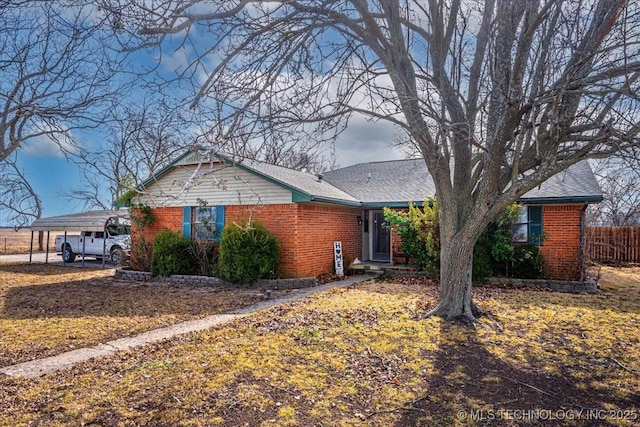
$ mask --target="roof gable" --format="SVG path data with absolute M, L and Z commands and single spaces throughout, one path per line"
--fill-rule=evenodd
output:
M 177 167 L 212 162 L 222 162 L 250 173 L 291 192 L 291 202 L 302 202 L 317 201 L 363 207 L 406 206 L 409 201 L 418 202 L 435 195 L 435 186 L 423 159 L 412 159 L 363 163 L 327 172 L 320 178 L 312 174 L 247 158 L 237 159 L 232 156 L 218 153 L 208 158 L 203 157 L 200 152 L 191 150 L 182 155 L 156 175 L 144 181 L 141 187 L 152 186 L 162 176 Z M 526 193 L 519 201 L 529 203 L 597 202 L 602 201 L 602 192 L 587 161 L 583 161 L 552 177 L 537 188 Z
M 289 202 L 302 202 L 317 201 L 357 206 L 361 203 L 351 195 L 320 178 L 312 174 L 245 158 L 236 160 L 233 156 L 217 153 L 207 156 L 198 151 L 190 150 L 179 157 L 173 162 L 158 173 L 144 181 L 138 188 L 148 193 L 168 179 L 167 175 L 171 173 L 175 175 L 176 171 L 186 168 L 194 168 L 199 165 L 216 164 L 224 165 L 228 168 L 236 168 L 240 171 L 251 174 L 290 193 Z M 183 184 L 170 186 L 164 189 L 163 193 L 172 193 L 183 189 Z M 209 175 L 223 172 L 208 171 Z M 181 181 L 187 181 L 186 175 Z

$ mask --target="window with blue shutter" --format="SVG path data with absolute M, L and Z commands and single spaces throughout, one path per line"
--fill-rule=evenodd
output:
M 215 218 L 216 242 L 219 242 L 222 235 L 223 230 L 225 226 L 225 206 L 216 206 Z
M 189 206 L 184 206 L 183 209 L 183 229 L 182 227 L 183 235 L 184 237 L 191 238 L 191 224 L 192 208 Z
M 199 206 L 192 208 L 191 225 L 191 236 L 193 240 L 206 241 L 214 241 L 219 242 L 225 223 L 225 206 Z
M 542 225 L 542 206 L 528 206 L 528 243 L 535 245 L 541 245 L 543 232 Z
M 543 221 L 542 216 L 542 206 L 530 206 L 522 205 L 518 219 L 512 225 L 512 242 L 527 243 L 535 245 L 541 245 L 542 243 L 543 230 L 542 225 Z

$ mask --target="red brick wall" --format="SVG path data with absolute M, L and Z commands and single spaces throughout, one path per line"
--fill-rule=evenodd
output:
M 147 243 L 150 245 L 157 234 L 166 228 L 178 232 L 182 233 L 183 211 L 183 207 L 163 207 L 152 209 L 152 213 L 155 218 L 151 225 L 143 228 L 145 230 L 139 230 L 136 225 L 136 221 L 132 221 L 132 240 L 131 267 L 138 269 L 146 269 L 147 262 L 135 258 L 139 251 L 134 250 L 138 241 L 138 237 L 141 231 L 143 232 Z M 134 208 L 132 210 L 131 215 L 140 215 Z M 147 256 L 149 258 L 150 252 Z
M 543 205 L 543 231 L 546 237 L 540 249 L 547 266 L 547 277 L 551 279 L 570 280 L 580 280 L 582 255 L 580 245 L 581 219 L 582 204 L 570 204 L 566 205 Z
M 362 248 L 362 236 L 361 227 L 356 218 L 363 213 L 359 209 L 317 204 L 299 204 L 298 209 L 298 218 L 297 237 L 299 245 L 295 260 L 297 277 L 310 277 L 325 273 L 334 272 L 334 264 L 333 245 L 334 241 L 342 241 L 343 257 L 345 268 L 356 258 L 361 256 Z
M 296 259 L 297 249 L 296 231 L 297 215 L 297 204 L 277 204 L 275 205 L 249 206 L 226 206 L 225 211 L 225 226 L 234 222 L 239 223 L 251 215 L 251 218 L 260 222 L 274 235 L 280 245 L 280 257 L 281 261 L 278 270 L 278 274 L 283 277 L 298 277 L 295 262 L 291 262 Z
M 361 254 L 361 229 L 357 222 L 357 216 L 361 214 L 361 210 L 316 204 L 282 204 L 280 205 L 247 206 L 226 206 L 225 221 L 227 225 L 233 222 L 239 222 L 251 215 L 252 219 L 259 221 L 274 235 L 280 244 L 280 256 L 281 260 L 278 271 L 279 275 L 284 278 L 297 277 L 313 277 L 323 273 L 334 272 L 333 242 L 338 240 L 342 241 L 345 265 L 347 265 Z

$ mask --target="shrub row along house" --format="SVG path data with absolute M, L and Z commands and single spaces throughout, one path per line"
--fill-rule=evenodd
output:
M 248 218 L 260 221 L 279 240 L 281 256 L 278 275 L 286 278 L 315 276 L 334 271 L 333 241 L 341 241 L 346 265 L 355 259 L 394 263 L 399 246 L 397 235 L 388 230 L 384 223 L 383 207 L 407 209 L 409 202 L 421 202 L 434 195 L 434 186 L 423 159 L 415 159 L 364 163 L 328 172 L 321 176 L 247 159 L 242 160 L 219 154 L 207 159 L 195 149 L 185 153 L 164 169 L 144 182 L 139 188 L 140 194 L 133 199 L 134 204 L 149 206 L 155 219 L 152 224 L 134 232 L 134 240 L 142 234 L 148 242 L 161 230 L 168 228 L 193 239 L 211 239 L 227 225 Z M 585 210 L 588 204 L 602 201 L 602 193 L 587 162 L 581 162 L 552 178 L 520 199 L 522 206 L 520 223 L 516 225 L 515 239 L 526 242 L 530 236 L 546 236 L 538 245 L 547 265 L 547 278 L 560 280 L 579 279 L 583 269 Z M 203 228 L 203 220 L 211 226 Z

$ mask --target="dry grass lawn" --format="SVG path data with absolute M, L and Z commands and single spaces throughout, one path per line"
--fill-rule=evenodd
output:
M 597 295 L 575 295 L 531 290 L 484 288 L 474 290 L 479 305 L 493 315 L 474 329 L 456 325 L 435 318 L 423 319 L 422 314 L 436 303 L 437 286 L 426 280 L 397 280 L 393 283 L 364 283 L 351 289 L 330 291 L 293 303 L 289 303 L 208 331 L 187 335 L 131 352 L 79 365 L 70 371 L 53 374 L 37 380 L 0 378 L 0 425 L 183 426 L 321 426 L 592 425 L 638 425 L 640 421 L 640 270 L 602 270 L 603 291 Z M 40 319 L 33 310 L 24 324 Z M 120 308 L 128 316 L 135 316 L 126 306 Z
M 112 277 L 114 271 L 89 268 L 76 268 L 38 264 L 0 264 L 0 366 L 5 366 L 107 341 L 179 322 L 224 312 L 257 302 L 260 298 L 255 290 L 225 289 L 157 283 L 129 282 L 117 280 Z

